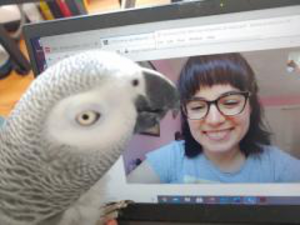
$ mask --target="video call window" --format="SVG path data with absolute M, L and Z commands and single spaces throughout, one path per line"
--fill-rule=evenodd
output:
M 196 131 L 200 132 L 203 125 L 204 134 L 202 131 L 203 138 L 199 137 L 200 146 L 202 140 L 205 144 L 210 141 L 212 148 L 218 148 L 219 142 L 223 146 L 237 135 L 241 136 L 233 146 L 238 145 L 245 158 L 242 164 L 238 164 L 236 168 L 229 168 L 233 163 L 229 160 L 229 167 L 218 165 L 218 161 L 211 161 L 204 151 L 193 157 L 187 156 L 181 122 L 184 118 L 189 119 L 184 115 L 174 115 L 170 112 L 162 122 L 149 131 L 135 137 L 124 154 L 124 159 L 126 174 L 130 177 L 129 182 L 140 183 L 148 183 L 145 173 L 149 170 L 142 171 L 142 176 L 137 173 L 141 164 L 145 162 L 158 177 L 157 183 L 266 183 L 299 182 L 300 157 L 299 142 L 297 137 L 299 124 L 298 115 L 300 115 L 300 93 L 297 83 L 298 76 L 296 71 L 291 72 L 287 69 L 290 55 L 296 52 L 300 55 L 300 48 L 291 48 L 275 49 L 234 53 L 225 53 L 149 61 L 155 69 L 164 74 L 180 86 L 178 79 L 181 72 L 183 76 L 207 76 L 203 79 L 198 78 L 200 85 L 200 97 L 207 97 L 211 100 L 218 99 L 217 107 L 221 112 L 215 113 L 218 118 L 211 123 L 205 124 L 205 118 L 198 120 L 189 120 L 198 127 Z M 247 149 L 250 145 L 242 146 L 241 142 L 249 132 L 252 126 L 257 125 L 263 131 L 252 132 L 253 142 L 262 146 L 260 151 Z M 216 97 L 212 88 L 211 93 L 206 94 L 208 88 L 218 84 L 232 86 L 224 90 L 224 94 L 230 91 L 239 92 L 251 92 L 247 99 L 242 95 L 228 95 L 219 99 L 219 94 L 223 95 L 223 90 L 217 90 Z M 213 108 L 212 103 L 209 107 L 201 98 L 200 101 L 193 101 L 188 104 L 192 113 L 201 115 L 206 110 Z M 239 117 L 246 113 L 249 104 L 248 115 L 251 124 L 243 134 L 238 134 L 243 130 L 243 126 L 247 126 L 246 122 L 236 121 L 235 117 Z M 182 72 L 189 58 L 194 58 L 194 63 L 190 63 L 195 74 L 190 74 Z M 260 115 L 255 122 L 250 115 L 260 106 Z M 246 105 L 242 112 L 237 111 L 232 117 L 231 112 L 235 113 L 235 107 L 239 108 L 242 103 Z M 250 101 L 254 94 L 259 102 L 251 105 Z M 201 96 L 201 82 L 204 82 L 204 96 Z M 249 71 L 241 64 L 245 62 L 250 67 Z M 246 78 L 251 71 L 253 78 Z M 211 128 L 211 134 L 204 133 Z M 226 124 L 225 119 L 233 120 Z M 231 81 L 237 77 L 239 81 Z M 196 145 L 196 150 L 202 148 Z M 260 137 L 266 135 L 265 140 Z M 221 115 L 223 110 L 226 115 Z M 243 87 L 242 91 L 237 87 Z M 191 81 L 196 82 L 197 78 Z M 193 85 L 185 84 L 189 87 Z M 196 73 L 204 73 L 200 75 Z

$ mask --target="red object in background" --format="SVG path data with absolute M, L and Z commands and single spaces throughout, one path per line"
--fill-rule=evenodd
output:
M 72 16 L 72 12 L 71 11 L 66 3 L 66 1 L 64 0 L 56 0 L 57 3 L 63 16 L 66 17 L 70 17 Z
M 109 221 L 104 225 L 118 225 L 117 221 L 115 220 L 111 220 Z

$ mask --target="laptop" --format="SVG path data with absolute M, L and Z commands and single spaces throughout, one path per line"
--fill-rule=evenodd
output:
M 265 110 L 265 122 L 272 133 L 271 142 L 295 159 L 300 159 L 299 123 L 300 106 L 300 3 L 296 0 L 205 0 L 181 2 L 161 6 L 140 8 L 88 16 L 81 16 L 27 25 L 24 29 L 24 35 L 35 77 L 39 76 L 46 69 L 60 60 L 74 54 L 91 49 L 102 49 L 116 52 L 138 62 L 142 65 L 159 71 L 175 82 L 189 57 L 203 55 L 216 55 L 226 53 L 239 53 L 247 60 L 255 73 L 258 81 L 260 100 Z M 207 223 L 220 223 L 300 224 L 298 213 L 300 209 L 300 181 L 288 182 L 218 182 L 154 183 L 148 184 L 142 181 L 129 182 L 128 176 L 143 163 L 148 153 L 180 138 L 181 127 L 180 118 L 170 112 L 155 128 L 134 136 L 125 152 L 108 173 L 109 179 L 107 194 L 107 201 L 131 200 L 135 202 L 122 211 L 120 223 L 136 221 L 146 221 L 151 224 L 156 222 Z

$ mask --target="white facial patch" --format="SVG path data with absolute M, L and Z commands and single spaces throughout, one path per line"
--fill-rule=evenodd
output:
M 122 80 L 118 84 L 118 79 L 110 80 L 106 80 L 106 84 L 97 89 L 75 95 L 64 99 L 57 104 L 52 110 L 46 122 L 46 126 L 45 131 L 48 137 L 57 143 L 69 145 L 79 148 L 88 149 L 105 148 L 125 138 L 123 134 L 131 136 L 136 122 L 137 113 L 135 107 L 135 98 L 139 92 L 144 92 L 140 86 L 136 88 Z M 77 115 L 85 111 L 91 111 L 99 113 L 99 120 L 90 126 L 81 126 L 76 120 Z

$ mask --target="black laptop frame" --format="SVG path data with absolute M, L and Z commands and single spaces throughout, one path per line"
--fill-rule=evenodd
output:
M 152 22 L 173 20 L 174 19 L 199 17 L 203 16 L 216 15 L 255 10 L 300 5 L 300 0 L 208 0 L 204 1 L 181 2 L 167 5 L 137 9 L 132 9 L 114 12 L 88 16 L 79 16 L 71 18 L 52 21 L 48 21 L 37 24 L 28 25 L 24 27 L 24 35 L 35 77 L 39 75 L 37 64 L 35 62 L 34 50 L 30 40 L 35 38 L 76 32 L 102 29 L 127 25 L 140 24 Z M 300 224 L 300 205 L 225 205 L 177 204 L 138 203 L 131 204 L 126 208 L 121 210 L 119 221 L 120 225 L 134 222 L 142 224 L 142 221 L 152 224 L 164 222 L 188 223 L 192 223 L 237 224 Z

